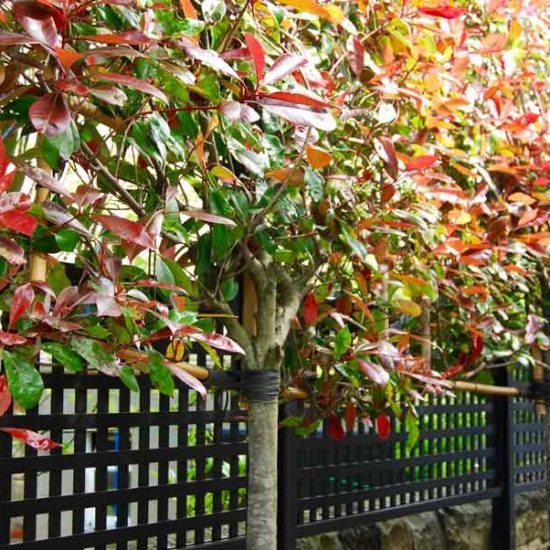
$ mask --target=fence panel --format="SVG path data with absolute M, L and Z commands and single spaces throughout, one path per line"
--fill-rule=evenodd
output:
M 141 380 L 139 394 L 130 392 L 118 379 L 100 375 L 69 375 L 55 366 L 43 375 L 46 388 L 41 405 L 25 415 L 10 411 L 0 418 L 0 427 L 28 428 L 64 443 L 64 447 L 41 452 L 25 446 L 0 431 L 0 547 L 12 550 L 42 548 L 146 549 L 181 548 L 244 548 L 246 484 L 246 421 L 235 397 L 223 392 L 215 392 L 205 401 L 179 383 L 173 397 L 162 396 L 147 380 Z M 205 363 L 205 356 L 200 354 L 197 361 Z

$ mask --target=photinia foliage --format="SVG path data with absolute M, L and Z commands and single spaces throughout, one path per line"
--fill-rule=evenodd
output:
M 215 349 L 242 354 L 245 368 L 281 370 L 284 383 L 306 390 L 310 404 L 304 417 L 290 421 L 305 433 L 315 428 L 321 418 L 329 418 L 329 433 L 339 440 L 358 416 L 374 423 L 381 437 L 389 437 L 389 407 L 399 415 L 408 402 L 407 422 L 414 421 L 414 404 L 426 392 L 446 391 L 445 378 L 468 374 L 493 361 L 533 365 L 532 346 L 547 347 L 538 297 L 548 274 L 550 160 L 548 156 L 548 10 L 544 2 L 490 0 L 449 5 L 432 2 L 377 2 L 253 1 L 15 0 L 2 3 L 0 15 L 0 265 L 1 307 L 6 316 L 0 336 L 4 373 L 0 379 L 0 411 L 13 400 L 25 409 L 38 404 L 43 384 L 35 363 L 45 352 L 71 372 L 95 369 L 137 390 L 136 373 L 147 373 L 164 394 L 173 392 L 174 376 L 204 393 L 203 385 L 153 348 L 155 341 L 174 336 L 203 345 L 219 364 Z M 255 324 L 244 326 L 234 316 L 233 302 L 248 284 L 256 305 Z M 34 280 L 29 267 L 40 258 L 47 263 L 47 280 Z

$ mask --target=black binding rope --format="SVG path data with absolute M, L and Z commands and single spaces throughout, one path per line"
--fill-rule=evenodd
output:
M 278 400 L 279 388 L 279 376 L 277 372 L 264 370 L 225 371 L 214 369 L 209 369 L 209 376 L 207 383 L 222 389 L 234 390 L 239 391 L 245 394 L 251 402 L 271 402 Z

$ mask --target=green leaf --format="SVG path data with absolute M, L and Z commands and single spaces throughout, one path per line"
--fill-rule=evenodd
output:
M 43 380 L 39 372 L 32 364 L 20 357 L 4 351 L 4 363 L 10 392 L 14 400 L 25 409 L 31 409 L 35 407 L 39 404 L 44 388 Z
M 161 355 L 155 352 L 149 352 L 150 378 L 154 385 L 158 388 L 160 392 L 172 397 L 175 386 L 173 378 L 171 373 L 167 366 L 163 364 L 163 359 Z
M 71 229 L 66 228 L 62 228 L 54 234 L 55 240 L 60 250 L 70 252 L 74 251 L 81 238 L 79 234 L 75 231 Z
M 322 200 L 324 195 L 323 190 L 324 180 L 322 176 L 317 172 L 309 168 L 306 168 L 305 171 L 304 181 L 312 200 L 315 202 L 318 202 Z
M 222 286 L 222 292 L 225 300 L 229 302 L 236 298 L 238 294 L 239 289 L 239 285 L 235 279 L 229 279 L 224 282 Z
M 78 372 L 84 370 L 85 366 L 81 356 L 76 353 L 76 352 L 66 345 L 55 342 L 46 342 L 42 344 L 42 349 L 49 354 L 58 362 L 64 366 L 69 372 Z
M 347 325 L 336 334 L 334 348 L 334 355 L 336 359 L 340 359 L 348 350 L 350 346 L 351 342 L 351 334 Z
M 72 338 L 71 343 L 71 348 L 80 355 L 93 367 L 99 370 L 112 368 L 116 368 L 116 362 L 114 356 L 110 353 L 97 341 L 85 338 Z
M 47 277 L 47 282 L 51 289 L 57 294 L 58 294 L 64 289 L 71 286 L 71 283 L 65 272 L 65 266 L 61 263 L 57 263 L 52 266 L 49 270 Z
M 139 392 L 139 385 L 133 369 L 129 365 L 124 365 L 119 368 L 120 378 L 122 381 L 131 391 L 135 392 Z

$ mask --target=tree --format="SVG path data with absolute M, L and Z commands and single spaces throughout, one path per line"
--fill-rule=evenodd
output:
M 4 310 L 9 312 L 9 327 L 0 333 L 6 379 L 0 379 L 4 404 L 12 397 L 23 407 L 32 407 L 41 396 L 41 377 L 31 364 L 41 348 L 72 372 L 93 367 L 137 389 L 136 373 L 146 372 L 165 394 L 173 392 L 173 375 L 204 394 L 204 388 L 181 362 L 168 361 L 152 348 L 152 342 L 171 336 L 200 343 L 216 359 L 214 348 L 242 354 L 249 396 L 249 548 L 276 547 L 276 461 L 279 385 L 297 387 L 309 396 L 305 416 L 285 420 L 305 434 L 327 418 L 331 436 L 339 440 L 358 417 L 376 424 L 380 437 L 388 436 L 390 408 L 409 428 L 411 448 L 417 434 L 414 404 L 428 392 L 447 392 L 449 376 L 489 376 L 479 369 L 492 359 L 533 364 L 530 345 L 548 346 L 540 304 L 531 299 L 537 287 L 534 264 L 547 271 L 548 229 L 547 90 L 544 85 L 547 45 L 544 8 L 492 1 L 485 5 L 452 6 L 383 2 L 318 3 L 310 0 L 181 3 L 122 0 L 14 0 L 1 13 L 0 51 L 3 59 L 0 170 L 0 247 Z M 232 301 L 240 291 L 255 306 L 244 321 L 235 317 Z M 34 280 L 26 266 L 40 257 L 48 263 L 47 281 Z M 61 258 L 82 268 L 82 284 L 71 286 Z M 227 333 L 215 332 L 214 319 L 224 324 Z

